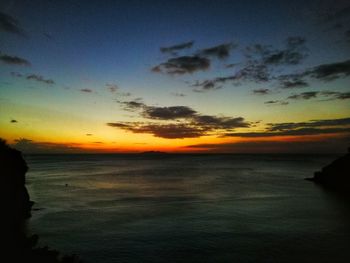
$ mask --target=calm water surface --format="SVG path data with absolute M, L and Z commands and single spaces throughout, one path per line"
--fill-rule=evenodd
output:
M 26 159 L 30 168 L 27 182 L 31 197 L 36 202 L 29 226 L 31 231 L 40 235 L 40 243 L 65 252 L 79 254 L 86 263 L 141 262 L 350 262 L 350 210 L 346 201 L 302 178 L 313 176 L 313 172 L 333 160 L 337 156 L 283 155 L 168 155 L 164 156 L 132 155 L 28 155 Z

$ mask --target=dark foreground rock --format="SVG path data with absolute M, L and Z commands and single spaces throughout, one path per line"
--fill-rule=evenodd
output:
M 350 194 L 350 147 L 347 154 L 337 159 L 328 165 L 322 168 L 322 170 L 315 172 L 314 177 L 308 179 L 325 187 L 330 189 L 342 191 L 342 192 L 346 193 L 346 192 Z
M 28 192 L 25 186 L 25 175 L 28 169 L 27 165 L 20 152 L 9 147 L 4 140 L 0 139 L 0 207 L 1 211 L 0 216 L 0 262 L 29 262 L 48 263 L 81 262 L 76 256 L 60 256 L 60 253 L 47 247 L 37 247 L 38 235 L 28 236 L 26 232 L 26 221 L 31 215 L 31 208 L 33 203 L 30 199 Z

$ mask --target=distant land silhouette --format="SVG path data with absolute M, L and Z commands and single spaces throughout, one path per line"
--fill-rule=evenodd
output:
M 27 165 L 21 154 L 21 152 L 10 147 L 6 143 L 6 141 L 0 138 L 0 203 L 2 211 L 0 218 L 1 249 L 0 258 L 0 262 L 14 262 L 61 263 L 76 263 L 81 262 L 78 257 L 74 255 L 70 256 L 62 256 L 58 251 L 44 247 L 37 247 L 37 243 L 39 238 L 37 235 L 28 236 L 26 232 L 26 221 L 31 215 L 31 209 L 34 203 L 31 200 L 25 185 L 25 175 L 28 170 Z
M 161 155 L 168 154 L 167 152 L 157 151 L 144 151 L 146 152 L 142 152 L 139 154 L 146 155 Z

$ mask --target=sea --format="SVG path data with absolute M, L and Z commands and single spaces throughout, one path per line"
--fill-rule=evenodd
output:
M 85 263 L 157 262 L 161 263 L 178 262 L 255 262 L 323 262 L 327 263 L 350 262 L 350 201 L 305 179 L 340 155 L 221 154 L 67 154 L 63 155 L 25 155 L 30 170 L 27 174 L 27 185 L 31 198 L 35 203 L 28 225 L 29 232 L 40 236 L 39 245 L 56 249 L 65 254 L 77 254 Z

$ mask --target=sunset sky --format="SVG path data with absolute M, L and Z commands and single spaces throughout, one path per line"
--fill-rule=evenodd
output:
M 230 152 L 235 153 L 290 152 L 311 153 L 345 152 L 350 140 L 350 2 L 337 0 L 289 1 L 195 1 L 133 1 L 16 1 L 2 0 L 0 6 L 0 137 L 27 153 L 111 152 L 141 152 L 150 150 L 172 152 Z

